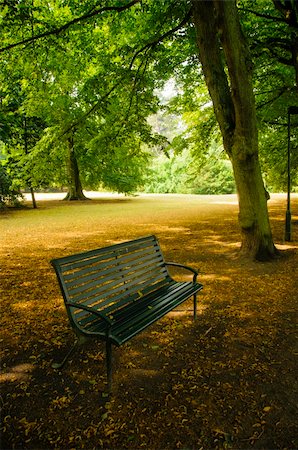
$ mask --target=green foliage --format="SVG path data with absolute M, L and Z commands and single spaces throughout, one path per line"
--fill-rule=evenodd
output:
M 182 133 L 174 138 L 171 145 L 176 155 L 181 155 L 180 159 L 181 171 L 183 178 L 181 192 L 188 192 L 196 194 L 222 194 L 235 192 L 235 186 L 231 164 L 224 153 L 218 128 L 215 119 L 208 95 L 205 88 L 201 86 L 197 91 L 192 93 L 192 101 L 188 102 L 188 96 L 178 96 L 173 98 L 169 106 L 169 110 L 177 109 L 183 112 L 182 117 L 186 130 Z
M 167 192 L 224 192 L 234 190 L 229 162 L 212 150 L 213 142 L 220 142 L 220 135 L 203 77 L 197 53 L 195 33 L 191 20 L 178 28 L 189 12 L 191 1 L 142 1 L 124 12 L 108 11 L 96 12 L 107 6 L 117 8 L 120 2 L 101 2 L 100 7 L 92 2 L 63 1 L 20 1 L 5 2 L 0 15 L 2 34 L 1 47 L 24 43 L 1 54 L 0 63 L 1 100 L 0 117 L 0 137 L 6 144 L 8 155 L 7 168 L 16 185 L 38 187 L 67 185 L 69 178 L 67 171 L 68 163 L 68 139 L 72 137 L 83 188 L 102 187 L 127 193 L 140 188 L 144 183 L 150 158 L 149 150 L 159 154 L 161 150 L 170 151 L 171 157 L 158 156 L 153 165 L 153 174 L 146 183 L 146 189 Z M 259 117 L 260 157 L 268 186 L 273 189 L 284 189 L 286 185 L 286 111 L 288 106 L 297 102 L 295 83 L 295 69 L 291 60 L 292 41 L 297 34 L 296 28 L 290 26 L 272 2 L 260 0 L 240 0 L 239 4 L 241 19 L 254 59 L 254 84 Z M 168 105 L 158 100 L 155 89 L 160 88 L 170 79 L 175 79 L 177 93 Z M 153 132 L 146 120 L 162 107 L 173 118 L 170 126 L 161 120 Z M 298 173 L 298 154 L 293 130 L 292 157 L 293 174 Z M 183 132 L 180 125 L 182 118 L 188 129 Z M 293 186 L 297 185 L 297 178 L 293 176 Z M 174 34 L 169 31 L 177 28 Z
M 154 159 L 151 169 L 151 173 L 144 187 L 144 192 L 157 193 L 181 193 L 204 194 L 223 194 L 235 192 L 235 186 L 231 164 L 228 160 L 226 160 L 221 148 L 213 145 L 209 151 L 205 162 L 199 160 L 191 155 L 188 149 L 184 150 L 181 154 L 170 154 L 172 156 L 160 155 Z
M 90 142 L 87 151 L 89 162 L 83 175 L 85 181 L 85 185 L 89 188 L 97 189 L 100 185 L 109 190 L 125 193 L 127 194 L 135 191 L 143 184 L 149 161 L 151 155 L 144 149 L 140 136 L 124 131 L 113 139 L 106 135 L 98 135 Z M 94 166 L 94 161 L 98 162 Z
M 288 169 L 287 165 L 288 143 L 287 128 L 269 125 L 262 128 L 262 133 L 260 133 L 260 157 L 262 164 L 264 177 L 268 190 L 272 192 L 283 192 L 287 191 L 287 185 Z M 298 193 L 298 134 L 297 136 L 298 128 L 297 118 L 293 119 L 294 125 L 290 128 L 291 134 L 290 146 L 291 162 L 291 190 Z
M 4 166 L 0 164 L 0 209 L 3 209 L 5 205 L 12 206 L 18 206 L 20 205 L 20 201 L 22 197 L 21 193 L 14 189 L 13 186 L 13 181 L 9 175 L 8 174 Z
M 119 33 L 119 20 L 106 14 L 98 24 L 93 20 L 85 23 L 83 34 L 80 27 L 72 26 L 63 37 L 56 40 L 49 34 L 47 51 L 34 45 L 19 56 L 18 70 L 13 69 L 15 50 L 9 53 L 9 57 L 2 60 L 2 74 L 10 74 L 9 67 L 14 75 L 2 80 L 10 93 L 12 85 L 18 86 L 18 101 L 12 112 L 15 116 L 38 117 L 44 124 L 44 129 L 35 143 L 27 143 L 27 149 L 24 148 L 24 132 L 21 128 L 18 139 L 7 138 L 10 157 L 11 174 L 31 184 L 38 187 L 68 183 L 67 165 L 69 137 L 73 139 L 75 153 L 84 187 L 97 187 L 101 184 L 108 188 L 124 192 L 133 191 L 142 181 L 142 175 L 146 158 L 144 152 L 137 157 L 136 150 L 140 148 L 142 142 L 150 143 L 159 139 L 153 136 L 146 121 L 147 116 L 155 110 L 153 83 L 141 67 L 137 57 L 135 71 L 129 65 L 134 51 L 129 42 L 135 38 L 135 31 L 128 34 L 126 26 L 123 34 Z M 81 14 L 91 11 L 87 5 L 79 7 L 75 4 L 64 6 L 58 3 L 54 5 L 40 3 L 38 7 L 16 5 L 14 10 L 8 7 L 3 14 L 5 24 L 13 22 L 22 29 L 22 36 L 11 35 L 8 26 L 6 36 L 8 44 L 16 39 L 30 38 L 30 25 L 35 28 L 37 34 L 50 28 L 57 27 Z M 120 57 L 117 46 L 124 49 L 123 54 L 127 55 L 127 62 Z M 122 18 L 124 22 L 130 23 L 133 17 L 129 14 Z M 8 129 L 12 129 L 10 122 Z
M 235 193 L 236 189 L 234 180 L 232 166 L 229 160 L 223 159 L 215 159 L 210 157 L 207 164 L 196 172 L 191 179 L 192 184 L 192 188 L 191 192 L 195 194 L 228 194 Z
M 296 52 L 298 37 L 298 7 L 296 1 L 266 2 L 262 0 L 241 0 L 239 4 L 242 23 L 249 43 L 254 63 L 254 85 L 259 125 L 260 157 L 266 183 L 269 189 L 275 191 L 285 191 L 287 187 L 287 111 L 289 106 L 297 104 L 297 91 L 298 69 Z M 297 175 L 298 171 L 297 138 L 297 115 L 291 131 L 292 137 L 292 154 L 291 161 L 293 190 L 298 190 L 298 184 Z
M 162 148 L 164 153 L 157 152 L 157 156 L 153 160 L 151 172 L 144 189 L 148 192 L 171 193 L 216 194 L 232 193 L 236 191 L 231 163 L 225 155 L 221 143 L 220 135 L 206 89 L 201 86 L 197 91 L 192 93 L 192 101 L 189 102 L 188 95 L 184 95 L 185 89 L 180 96 L 178 90 L 168 103 L 164 103 L 164 110 L 149 120 L 159 132 L 164 134 L 168 139 L 166 148 Z M 176 114 L 181 111 L 181 115 Z
M 152 164 L 148 178 L 143 188 L 145 192 L 152 193 L 187 193 L 189 190 L 187 186 L 187 176 L 186 172 L 187 168 L 187 157 L 186 152 L 184 154 L 167 156 L 162 154 L 154 158 Z

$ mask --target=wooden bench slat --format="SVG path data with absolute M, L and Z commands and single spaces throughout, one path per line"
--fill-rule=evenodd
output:
M 149 277 L 144 277 L 139 279 L 137 283 L 133 280 L 124 284 L 118 284 L 114 286 L 112 290 L 108 288 L 112 286 L 109 284 L 102 286 L 98 289 L 94 289 L 87 293 L 83 293 L 78 295 L 74 297 L 69 297 L 70 301 L 75 301 L 79 303 L 83 303 L 89 306 L 96 305 L 100 308 L 108 304 L 113 303 L 124 296 L 128 296 L 128 290 L 131 298 L 136 292 L 142 292 L 142 289 L 147 286 L 148 280 L 152 281 L 152 285 L 166 279 L 158 272 L 154 278 L 151 273 Z
M 132 265 L 142 261 L 146 261 L 146 260 L 154 262 L 154 261 L 163 260 L 163 255 L 159 252 L 152 254 L 152 252 L 146 253 L 139 253 L 135 254 L 123 254 L 121 258 L 114 255 L 108 255 L 108 258 L 96 258 L 96 262 L 95 260 L 90 261 L 88 265 L 86 264 L 83 269 L 79 268 L 75 270 L 72 268 L 68 270 L 64 267 L 64 279 L 70 286 L 76 283 L 78 279 L 83 279 L 84 275 L 89 274 L 91 277 L 93 273 L 97 273 L 113 271 L 115 267 L 121 268 L 130 263 Z
M 157 279 L 167 279 L 166 275 L 164 271 L 158 270 L 147 272 L 145 267 L 144 270 L 133 273 L 130 272 L 129 277 L 127 277 L 125 283 L 122 277 L 117 278 L 116 280 L 112 278 L 112 276 L 107 277 L 106 282 L 96 284 L 96 280 L 92 282 L 90 282 L 87 286 L 85 285 L 80 288 L 68 293 L 69 297 L 76 300 L 76 301 L 85 299 L 87 300 L 95 295 L 101 294 L 103 299 L 107 295 L 109 297 L 113 295 L 120 290 L 132 291 L 133 292 L 136 290 L 137 286 L 148 282 L 148 280 L 152 280 L 152 282 Z
M 153 236 L 149 236 L 135 241 L 128 242 L 121 244 L 116 244 L 112 246 L 102 248 L 69 256 L 55 260 L 52 260 L 54 265 L 56 260 L 62 273 L 68 270 L 72 270 L 76 269 L 80 267 L 88 266 L 92 261 L 95 262 L 105 259 L 108 259 L 108 255 L 113 255 L 117 254 L 119 258 L 122 254 L 126 254 L 128 252 L 133 252 L 137 250 L 152 249 L 156 251 L 160 251 L 158 246 L 152 237 Z
M 107 275 L 112 274 L 117 277 L 117 273 L 128 267 L 135 267 L 148 265 L 152 264 L 157 264 L 163 261 L 162 255 L 158 254 L 153 256 L 149 254 L 141 257 L 139 254 L 137 260 L 132 260 L 127 257 L 120 260 L 118 259 L 114 259 L 107 262 L 105 261 L 100 264 L 94 266 L 90 266 L 80 271 L 76 272 L 72 272 L 69 274 L 65 274 L 64 278 L 68 288 L 75 286 L 79 283 L 79 284 L 83 284 L 91 279 L 99 279 Z
M 149 287 L 145 290 L 143 295 L 141 297 L 139 291 L 136 291 L 134 294 L 130 293 L 130 295 L 123 296 L 122 292 L 116 296 L 113 303 L 111 302 L 103 302 L 100 304 L 100 308 L 95 308 L 101 311 L 105 314 L 109 316 L 113 316 L 114 312 L 119 310 L 130 304 L 132 304 L 138 301 L 142 301 L 150 294 L 157 292 L 163 288 L 170 285 L 163 280 L 153 286 Z M 93 320 L 90 315 L 86 314 L 84 310 L 83 312 L 78 311 L 76 315 L 76 320 L 80 320 L 81 324 L 86 324 Z
M 177 286 L 177 284 L 173 284 L 167 288 L 162 289 L 145 299 L 142 302 L 130 304 L 125 311 L 126 322 L 129 322 L 131 316 L 138 316 L 138 311 L 141 311 L 144 316 L 149 315 L 153 313 L 155 309 L 167 304 L 169 300 L 174 301 L 179 298 L 190 292 L 190 296 L 193 291 L 193 287 L 192 283 L 186 284 L 184 283 Z M 125 323 L 123 316 L 123 311 L 120 311 L 118 315 L 116 314 L 114 318 L 119 324 L 120 329 Z
M 150 293 L 159 291 L 161 289 L 167 286 L 171 283 L 167 280 L 165 280 L 164 279 L 151 286 L 147 286 L 143 287 L 141 291 L 142 295 L 140 297 L 140 290 L 136 290 L 136 292 L 131 292 L 129 296 L 130 301 L 129 302 L 129 303 L 133 303 L 138 300 L 146 298 Z M 115 306 L 114 305 L 110 305 L 106 307 L 103 309 L 104 313 L 108 315 L 112 314 L 115 310 Z M 117 301 L 117 309 L 120 309 L 128 303 L 126 298 L 119 299 Z
M 126 307 L 117 311 L 113 317 L 115 322 L 112 326 L 111 333 L 116 334 L 119 339 L 122 334 L 126 335 L 128 329 L 138 329 L 139 323 L 147 320 L 151 317 L 156 317 L 156 313 L 161 314 L 161 317 L 185 300 L 185 296 L 190 297 L 201 289 L 201 286 L 194 286 L 190 281 L 189 283 L 173 284 L 166 288 L 161 289 L 146 298 L 137 301 L 133 303 L 128 303 Z M 92 330 L 92 324 L 94 318 L 89 317 L 89 321 L 87 320 L 83 322 L 84 326 L 88 325 Z M 127 336 L 131 336 L 129 332 Z M 120 340 L 116 342 L 122 342 Z
M 150 308 L 148 306 L 144 306 L 137 310 L 128 312 L 127 309 L 123 310 L 122 315 L 118 316 L 116 323 L 111 327 L 111 338 L 115 345 L 121 345 L 133 337 L 140 332 L 140 329 L 143 330 L 160 318 L 162 317 L 185 301 L 185 295 L 188 295 L 188 298 L 196 292 L 198 292 L 201 288 L 194 288 L 191 286 L 180 292 L 176 292 L 176 296 L 172 296 L 170 292 L 166 297 L 161 296 L 161 297 L 157 298 L 155 303 L 149 304 Z M 92 324 L 89 330 L 93 329 Z
M 137 273 L 143 269 L 143 271 L 145 267 L 148 273 L 152 269 L 156 272 L 157 267 L 161 267 L 164 263 L 161 257 L 152 259 L 147 258 L 143 259 L 138 259 L 137 264 L 128 264 L 126 261 L 124 264 L 118 265 L 109 266 L 107 270 L 95 271 L 94 272 L 92 267 L 92 273 L 87 276 L 87 274 L 80 278 L 76 277 L 70 282 L 66 282 L 66 284 L 69 294 L 74 294 L 79 291 L 88 289 L 89 286 L 92 287 L 92 285 L 98 285 L 110 279 L 117 280 L 123 280 L 125 276 L 132 272 Z

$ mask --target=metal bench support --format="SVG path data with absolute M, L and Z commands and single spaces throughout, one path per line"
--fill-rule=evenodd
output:
M 62 369 L 69 358 L 77 348 L 79 344 L 79 339 L 77 339 L 64 358 L 60 363 L 54 363 L 52 364 L 52 368 L 57 369 Z
M 196 292 L 193 296 L 194 308 L 194 310 L 193 317 L 195 321 L 197 317 L 197 295 Z

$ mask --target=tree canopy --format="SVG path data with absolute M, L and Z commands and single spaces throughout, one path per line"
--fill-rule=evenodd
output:
M 265 174 L 266 183 L 273 187 L 283 187 L 285 183 L 285 152 L 279 149 L 286 146 L 286 109 L 297 102 L 297 19 L 298 13 L 296 0 L 242 0 L 238 2 L 169 0 L 95 1 L 82 2 L 58 0 L 54 1 L 4 1 L 1 16 L 0 76 L 1 80 L 1 139 L 5 144 L 9 157 L 7 163 L 12 175 L 16 166 L 22 182 L 34 186 L 57 184 L 69 186 L 69 198 L 83 198 L 82 188 L 103 186 L 123 192 L 131 192 L 143 184 L 153 147 L 162 150 L 172 148 L 175 153 L 190 151 L 193 177 L 197 166 L 213 167 L 220 152 L 213 153 L 222 143 L 232 165 L 239 198 L 240 216 L 244 252 L 262 256 L 275 254 L 270 229 L 261 171 Z M 183 136 L 173 139 L 170 145 L 166 137 L 155 132 L 148 123 L 149 116 L 166 107 L 155 91 L 171 79 L 176 79 L 177 95 L 167 106 L 170 112 L 181 115 L 188 127 Z M 297 167 L 297 156 L 293 160 L 293 168 Z M 293 135 L 293 148 L 297 145 Z

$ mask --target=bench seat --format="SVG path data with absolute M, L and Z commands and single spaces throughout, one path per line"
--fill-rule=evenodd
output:
M 116 311 L 112 317 L 109 330 L 109 338 L 113 344 L 120 346 L 134 336 L 178 306 L 187 299 L 191 297 L 198 291 L 198 287 L 194 286 L 192 282 L 173 282 L 173 283 L 150 294 L 137 301 L 129 303 L 120 309 Z M 80 323 L 80 331 L 87 336 L 100 335 L 104 340 L 106 336 L 107 324 L 105 321 L 90 312 L 89 319 L 94 318 L 86 322 Z M 74 309 L 81 307 L 75 304 Z

